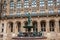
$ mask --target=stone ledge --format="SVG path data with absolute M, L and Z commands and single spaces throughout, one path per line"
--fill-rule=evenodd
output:
M 48 38 L 46 37 L 16 37 L 12 38 L 12 40 L 46 40 Z

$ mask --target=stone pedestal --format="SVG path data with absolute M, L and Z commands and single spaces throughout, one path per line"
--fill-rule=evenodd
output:
M 12 38 L 12 40 L 46 40 L 48 38 L 46 37 L 16 37 Z

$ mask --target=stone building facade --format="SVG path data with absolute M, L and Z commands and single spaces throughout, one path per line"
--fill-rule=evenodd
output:
M 35 26 L 37 32 L 38 32 L 42 31 L 45 37 L 46 35 L 47 39 L 45 40 L 60 40 L 60 0 L 1 0 L 0 3 L 0 10 L 1 8 L 0 12 L 1 10 L 0 15 L 1 15 L 0 24 L 0 40 L 11 40 L 12 37 L 17 36 L 17 33 L 18 35 L 19 31 L 26 32 L 27 29 L 23 28 L 24 25 L 27 25 L 27 13 L 30 13 L 31 15 L 31 20 L 32 20 L 31 24 L 34 26 Z M 32 33 L 35 29 L 34 28 L 31 30 Z

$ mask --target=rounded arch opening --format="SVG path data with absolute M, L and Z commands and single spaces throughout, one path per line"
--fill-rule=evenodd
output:
M 16 23 L 18 28 L 18 32 L 22 31 L 21 30 L 21 22 L 17 21 Z
M 37 21 L 33 21 L 32 23 L 33 27 L 33 32 L 38 32 L 37 25 Z
M 9 26 L 10 32 L 13 32 L 13 22 L 8 22 Z
M 44 32 L 46 31 L 46 22 L 47 21 L 43 20 L 40 22 L 41 27 L 41 31 Z
M 55 24 L 55 20 L 51 20 L 49 21 L 50 31 L 54 31 Z

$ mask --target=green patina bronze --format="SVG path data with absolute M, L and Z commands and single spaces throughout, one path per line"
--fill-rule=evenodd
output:
M 26 25 L 23 27 L 28 29 L 27 32 L 28 30 L 28 35 L 29 37 L 31 32 L 31 28 L 33 28 L 33 26 L 31 24 L 31 16 L 29 12 L 27 15 L 28 21 L 27 19 L 28 25 Z
M 26 28 L 30 29 L 34 27 L 31 25 L 31 17 L 30 13 L 27 14 L 28 22 L 27 20 L 28 24 L 29 25 L 25 26 L 23 27 Z
M 31 26 L 31 18 L 30 13 L 27 14 L 28 20 L 28 26 Z
M 28 37 L 32 36 L 30 35 L 31 31 L 31 28 L 35 28 L 31 25 L 31 16 L 29 12 L 27 15 L 28 21 L 27 19 L 28 25 L 22 26 L 27 29 L 28 29 L 27 32 Z M 35 31 L 34 30 L 33 35 L 34 37 L 39 36 L 37 35 L 42 36 L 42 32 L 39 32 L 39 33 Z M 18 36 L 23 36 L 23 33 L 21 31 Z

